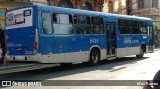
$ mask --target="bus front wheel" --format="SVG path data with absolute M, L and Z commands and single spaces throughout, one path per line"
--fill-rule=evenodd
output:
M 138 58 L 143 58 L 144 54 L 144 51 L 141 47 L 140 54 L 135 56 Z
M 98 65 L 100 60 L 100 53 L 97 49 L 93 49 L 90 53 L 90 59 L 89 64 L 92 66 Z

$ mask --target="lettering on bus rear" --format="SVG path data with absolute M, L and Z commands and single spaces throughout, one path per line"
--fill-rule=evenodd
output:
M 8 42 L 8 47 L 21 47 L 21 44 L 9 43 Z

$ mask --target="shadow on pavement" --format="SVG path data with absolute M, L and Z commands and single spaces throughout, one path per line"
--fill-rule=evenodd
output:
M 149 57 L 145 57 L 141 59 L 137 59 L 136 57 L 125 57 L 123 58 L 119 58 L 115 60 L 110 60 L 112 61 L 105 60 L 101 61 L 99 65 L 95 66 L 89 66 L 85 64 L 75 64 L 67 66 L 58 66 L 47 68 L 35 70 L 30 71 L 20 72 L 8 74 L 4 74 L 0 75 L 0 80 L 43 80 L 52 79 L 65 76 L 76 74 L 88 72 L 98 70 L 109 70 L 107 71 L 112 72 L 120 70 L 126 68 L 124 67 L 121 65 L 130 64 L 134 64 L 138 62 L 139 61 L 147 59 Z M 117 66 L 121 66 L 123 67 L 121 67 L 117 69 L 112 69 L 115 67 L 119 67 Z

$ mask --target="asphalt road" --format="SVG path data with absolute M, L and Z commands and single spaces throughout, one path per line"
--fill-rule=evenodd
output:
M 37 89 L 35 88 L 42 89 L 118 89 L 142 89 L 142 86 L 114 86 L 114 83 L 113 86 L 94 86 L 94 84 L 88 83 L 89 82 L 91 82 L 94 80 L 122 80 L 121 83 L 124 80 L 152 80 L 155 74 L 160 68 L 160 50 L 155 50 L 155 53 L 150 53 L 145 55 L 143 59 L 138 59 L 134 56 L 127 57 L 123 58 L 115 59 L 117 60 L 107 61 L 105 60 L 100 62 L 100 65 L 91 67 L 84 64 L 76 64 L 68 66 L 59 66 L 48 68 L 36 70 L 8 74 L 0 75 L 0 80 L 22 80 L 22 82 L 28 80 L 73 80 L 71 83 L 68 84 L 72 85 L 76 84 L 76 81 L 74 80 L 81 80 L 80 83 L 83 83 L 83 80 L 89 80 L 84 87 L 80 85 L 82 84 L 75 86 L 64 86 L 64 84 L 60 84 L 57 86 L 53 86 L 33 87 L 23 87 L 23 89 Z M 1 87 L 0 89 L 22 89 L 22 87 Z M 54 82 L 55 83 L 59 81 L 48 81 L 50 82 Z M 91 84 L 91 86 L 89 86 L 89 84 Z

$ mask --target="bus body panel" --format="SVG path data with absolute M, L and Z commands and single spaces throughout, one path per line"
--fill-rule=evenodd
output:
M 42 58 L 43 62 L 46 63 L 70 62 L 85 62 L 89 60 L 89 55 L 90 51 L 89 50 L 92 46 L 97 45 L 99 45 L 100 48 L 105 49 L 105 43 L 102 41 L 105 39 L 105 35 L 98 36 L 98 34 L 96 35 L 81 35 L 77 34 L 65 35 L 48 35 L 48 38 L 45 39 L 42 27 L 41 28 L 42 24 L 41 24 L 42 22 L 40 18 L 40 22 L 39 26 L 40 30 L 41 48 L 42 52 L 41 52 L 43 57 Z M 65 13 L 67 12 L 65 10 L 61 11 L 60 7 L 59 9 L 56 9 L 53 11 L 52 12 L 53 8 L 50 13 L 56 13 L 61 12 L 59 13 L 64 13 L 68 14 L 69 12 Z M 101 55 L 103 55 L 102 58 L 106 58 L 106 52 L 104 51 L 103 50 Z M 43 9 L 39 9 L 40 11 L 40 13 L 47 12 L 47 11 L 44 7 Z M 94 40 L 99 40 L 99 44 L 98 42 L 94 42 Z M 82 47 L 81 46 L 81 45 L 86 45 Z M 75 58 L 78 58 L 76 61 Z M 52 49 L 53 47 L 55 49 Z M 76 11 L 75 13 L 77 13 Z M 52 38 L 52 42 L 51 40 Z M 95 37 L 96 36 L 98 37 Z M 51 47 L 52 45 L 52 48 Z
M 55 48 L 51 54 L 50 54 L 46 52 L 50 52 L 44 49 L 46 48 L 41 48 L 46 51 L 42 52 L 43 55 L 41 56 L 45 57 L 41 60 L 44 60 L 42 61 L 46 63 L 65 62 L 63 63 L 72 62 L 87 62 L 89 59 L 90 48 L 95 45 L 95 46 L 98 45 L 101 49 L 105 49 L 104 44 L 106 43 L 103 43 L 104 37 L 104 35 L 99 36 L 95 37 L 94 35 L 87 36 L 81 35 L 76 36 L 72 35 L 55 35 L 54 38 L 54 42 L 53 40 L 54 48 Z M 94 39 L 98 39 L 98 42 L 92 43 Z M 48 59 L 46 55 L 50 56 Z M 46 43 L 45 46 L 47 46 Z M 83 49 L 82 47 L 83 45 Z M 50 48 L 49 46 L 48 48 Z M 104 56 L 103 58 L 105 58 Z M 57 60 L 59 61 L 56 61 Z
M 119 35 L 117 37 L 117 57 L 120 57 L 132 55 L 136 55 L 140 54 L 141 46 L 144 45 L 146 46 L 146 50 L 145 53 L 148 53 L 148 42 L 149 44 L 148 39 L 149 39 L 147 34 L 122 34 L 118 33 Z M 146 26 L 148 26 L 150 25 L 148 24 L 147 23 L 149 23 L 151 24 L 151 21 L 146 21 Z M 132 18 L 130 19 L 128 20 L 137 20 Z M 140 21 L 142 20 L 138 20 L 136 21 Z M 123 19 L 128 19 L 126 18 L 125 18 Z M 153 43 L 152 46 L 153 48 Z

